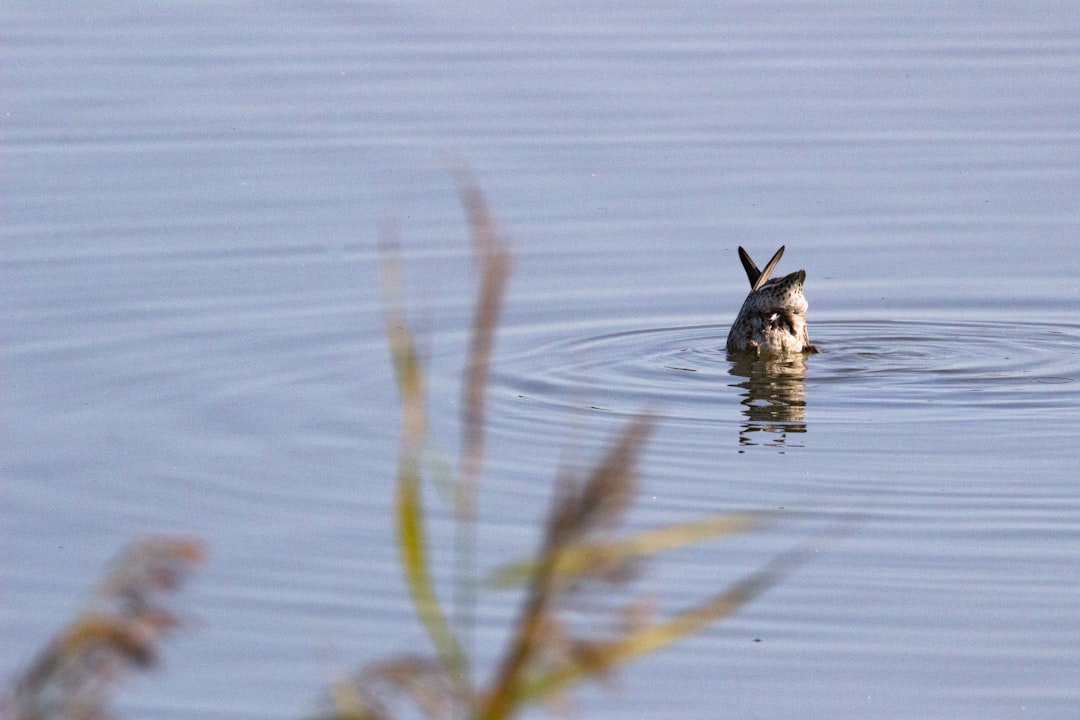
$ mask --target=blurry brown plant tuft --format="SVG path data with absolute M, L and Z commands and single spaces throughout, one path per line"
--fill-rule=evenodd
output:
M 57 635 L 25 672 L 15 681 L 9 696 L 0 702 L 0 717 L 12 720 L 103 720 L 114 717 L 109 707 L 110 689 L 131 672 L 148 668 L 157 662 L 158 646 L 167 635 L 181 625 L 181 620 L 163 604 L 163 596 L 179 589 L 189 571 L 204 559 L 203 545 L 197 540 L 185 537 L 154 536 L 136 540 L 115 559 L 111 570 L 92 595 L 87 607 L 70 625 Z

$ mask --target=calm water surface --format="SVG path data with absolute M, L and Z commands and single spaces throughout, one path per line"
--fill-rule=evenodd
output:
M 612 691 L 588 689 L 575 696 L 581 717 L 1069 718 L 1080 704 L 1080 451 L 1080 10 L 1070 3 L 836 4 L 547 4 L 539 7 L 413 3 L 4 4 L 1 349 L 0 675 L 8 679 L 74 610 L 116 549 L 139 532 L 193 532 L 208 541 L 212 557 L 180 604 L 199 618 L 198 629 L 168 645 L 166 671 L 132 684 L 121 705 L 128 717 L 297 718 L 312 708 L 329 680 L 366 660 L 427 647 L 406 602 L 388 522 L 399 420 L 379 305 L 377 226 L 393 220 L 403 239 L 409 308 L 429 360 L 432 423 L 443 447 L 456 447 L 459 377 L 474 289 L 464 221 L 444 154 L 468 158 L 517 256 L 492 379 L 490 455 L 480 531 L 485 568 L 528 552 L 560 458 L 591 455 L 631 416 L 647 407 L 663 419 L 647 453 L 633 529 L 731 510 L 783 508 L 780 521 L 759 533 L 679 553 L 654 566 L 640 585 L 667 611 L 705 597 L 787 548 L 809 541 L 814 559 L 732 619 L 698 638 L 620 673 Z M 806 268 L 812 338 L 823 354 L 769 366 L 733 362 L 722 349 L 728 326 L 748 288 L 734 251 L 741 243 L 760 259 L 787 245 L 778 273 Z M 516 605 L 499 595 L 480 606 L 479 653 L 490 664 Z M 840 517 L 852 519 L 844 537 L 813 540 Z

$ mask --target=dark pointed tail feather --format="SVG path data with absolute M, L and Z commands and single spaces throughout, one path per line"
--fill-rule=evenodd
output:
M 742 246 L 738 246 L 738 254 L 752 288 L 761 273 L 752 259 Z
M 785 250 L 785 246 L 781 246 L 767 264 L 763 270 L 757 271 L 756 266 L 740 246 L 740 257 L 746 270 L 751 283 L 751 292 L 756 291 L 764 285 L 769 279 L 775 267 Z M 756 274 L 756 276 L 751 273 L 751 266 Z

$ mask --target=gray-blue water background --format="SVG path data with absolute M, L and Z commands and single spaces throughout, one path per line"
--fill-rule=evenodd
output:
M 191 532 L 207 540 L 211 558 L 178 604 L 199 622 L 167 647 L 165 670 L 129 685 L 120 706 L 130 718 L 296 718 L 313 709 L 328 682 L 367 660 L 429 648 L 406 599 L 390 525 L 398 414 L 380 307 L 377 228 L 386 221 L 400 228 L 409 308 L 428 359 L 433 430 L 447 453 L 457 447 L 458 385 L 474 289 L 465 220 L 445 158 L 458 155 L 472 166 L 517 259 L 495 355 L 488 468 L 480 530 L 485 569 L 530 552 L 560 459 L 592 456 L 633 413 L 648 407 L 662 418 L 646 457 L 631 530 L 734 510 L 783 508 L 780 521 L 760 532 L 684 551 L 651 565 L 640 586 L 665 610 L 691 605 L 800 542 L 815 547 L 814 559 L 731 619 L 574 697 L 581 717 L 1069 718 L 1080 708 L 1080 320 L 1080 7 L 1073 3 L 432 3 L 3 3 L 2 44 L 0 563 L 0 676 L 9 679 L 71 614 L 126 540 L 146 532 Z M 748 286 L 735 254 L 741 244 L 761 263 L 785 244 L 779 273 L 806 268 L 812 338 L 824 352 L 764 380 L 727 359 L 722 341 Z M 515 596 L 494 595 L 480 604 L 479 653 L 490 664 L 515 610 Z M 848 535 L 814 544 L 815 532 L 855 514 Z

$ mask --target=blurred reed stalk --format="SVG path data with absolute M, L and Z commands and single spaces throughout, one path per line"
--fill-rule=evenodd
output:
M 462 441 L 456 509 L 457 520 L 455 534 L 455 592 L 454 615 L 465 647 L 474 652 L 477 562 L 476 527 L 485 444 L 487 388 L 495 337 L 506 288 L 512 269 L 512 255 L 497 234 L 485 200 L 471 171 L 460 161 L 453 164 L 462 205 L 467 215 L 475 266 L 480 278 L 464 378 L 462 404 Z

